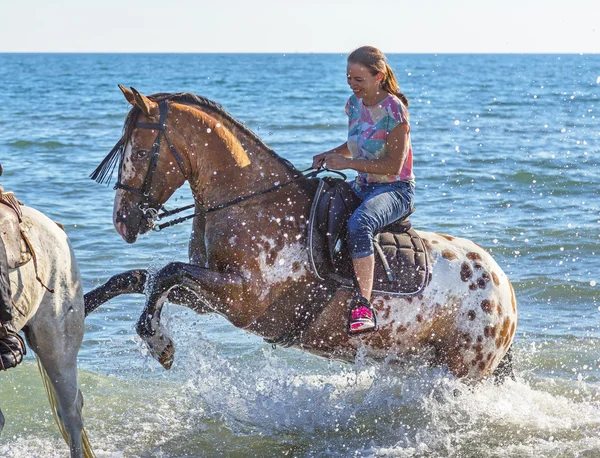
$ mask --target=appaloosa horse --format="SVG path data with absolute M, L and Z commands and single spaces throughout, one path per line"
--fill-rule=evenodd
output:
M 11 324 L 16 331 L 23 331 L 30 347 L 38 357 L 38 364 L 55 419 L 63 436 L 68 443 L 72 457 L 94 457 L 93 453 L 83 426 L 82 414 L 83 398 L 77 382 L 77 355 L 82 341 L 84 329 L 84 303 L 80 273 L 66 234 L 59 225 L 35 209 L 19 204 L 11 192 L 3 193 L 0 186 L 0 249 L 6 256 L 4 260 L 8 268 L 9 292 L 3 299 L 9 299 L 13 317 Z
M 372 301 L 379 318 L 379 331 L 350 338 L 346 331 L 347 304 L 351 293 L 348 289 L 320 281 L 311 270 L 307 245 L 307 226 L 315 189 L 314 180 L 306 180 L 289 162 L 276 155 L 258 137 L 214 102 L 191 94 L 158 94 L 147 97 L 119 86 L 133 108 L 126 119 L 123 137 L 92 176 L 100 181 L 108 177 L 117 163 L 119 176 L 114 206 L 114 227 L 128 244 L 153 227 L 157 212 L 179 186 L 190 183 L 196 210 L 189 248 L 190 263 L 171 262 L 154 277 L 137 330 L 164 367 L 169 368 L 173 360 L 174 346 L 160 323 L 161 308 L 167 299 L 201 312 L 212 311 L 224 316 L 234 325 L 272 341 L 285 342 L 315 355 L 351 361 L 362 347 L 367 356 L 383 358 L 391 354 L 399 356 L 418 353 L 429 362 L 447 366 L 453 375 L 477 381 L 494 372 L 512 343 L 517 321 L 515 294 L 506 275 L 486 251 L 473 242 L 438 233 L 417 232 L 427 248 L 430 275 L 426 287 L 412 297 L 395 297 L 383 294 L 375 295 Z M 144 269 L 114 276 L 104 285 L 86 295 L 86 312 L 120 293 L 143 293 L 147 275 Z

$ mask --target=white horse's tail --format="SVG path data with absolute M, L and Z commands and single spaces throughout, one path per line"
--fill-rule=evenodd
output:
M 43 383 L 50 405 L 53 416 L 62 435 L 67 444 L 69 444 L 69 438 L 64 426 L 58 414 L 58 404 L 55 391 L 47 374 L 40 360 L 36 355 L 39 370 Z M 85 429 L 82 429 L 82 441 L 83 453 L 85 458 L 95 458 L 95 455 L 93 451 Z

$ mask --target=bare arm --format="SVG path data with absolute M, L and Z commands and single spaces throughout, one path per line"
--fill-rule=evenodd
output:
M 328 156 L 333 154 L 337 154 L 347 158 L 351 158 L 351 153 L 346 143 L 342 144 L 337 147 L 327 151 L 314 156 L 313 161 L 312 167 L 315 168 L 322 166 Z
M 381 175 L 395 175 L 399 174 L 406 158 L 408 141 L 409 126 L 405 124 L 399 124 L 388 134 L 387 141 L 387 153 L 384 157 L 372 160 L 353 159 L 339 154 L 329 154 L 326 159 L 327 167 L 334 170 L 348 169 L 352 169 L 356 171 Z

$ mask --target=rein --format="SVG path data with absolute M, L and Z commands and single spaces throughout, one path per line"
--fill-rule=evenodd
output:
M 302 179 L 309 179 L 315 177 L 319 174 L 325 172 L 331 172 L 340 175 L 344 180 L 348 177 L 341 172 L 324 168 L 319 168 L 314 171 L 304 175 L 304 173 L 312 169 L 312 167 L 301 171 L 301 175 L 295 177 L 291 180 L 282 184 L 277 184 L 272 187 L 265 190 L 236 198 L 232 200 L 189 215 L 184 216 L 153 227 L 153 230 L 159 232 L 164 229 L 180 223 L 192 218 L 203 215 L 229 207 L 258 196 L 273 192 L 292 184 Z M 195 207 L 195 204 L 192 204 L 169 211 L 165 210 L 156 216 L 157 220 Z

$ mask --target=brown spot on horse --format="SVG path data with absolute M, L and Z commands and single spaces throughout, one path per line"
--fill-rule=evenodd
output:
M 480 289 L 484 289 L 486 288 L 488 283 L 489 283 L 489 275 L 486 276 L 486 273 L 484 272 L 481 277 L 477 280 L 477 284 Z
M 480 255 L 478 253 L 474 252 L 470 252 L 466 254 L 466 256 L 467 258 L 473 261 L 481 261 L 482 259 Z
M 502 344 L 506 345 L 510 341 L 512 336 L 511 331 L 511 321 L 509 317 L 506 317 L 503 322 L 501 332 L 500 330 L 499 337 L 500 341 L 501 339 Z
M 476 312 L 474 310 L 470 310 L 467 314 L 469 320 L 471 321 L 475 320 L 476 316 Z
M 469 263 L 465 262 L 463 262 L 461 266 L 461 268 L 460 277 L 463 282 L 467 282 L 468 280 L 472 278 L 472 276 L 473 272 Z
M 449 260 L 453 260 L 457 259 L 457 255 L 452 251 L 447 249 L 442 251 L 442 257 L 445 259 Z
M 278 251 L 274 248 L 272 248 L 268 253 L 266 259 L 266 261 L 267 265 L 271 266 L 274 265 L 275 262 L 277 257 Z
M 483 311 L 489 314 L 492 314 L 494 310 L 495 306 L 495 304 L 493 300 L 484 299 L 481 303 L 481 307 Z
M 511 292 L 511 301 L 513 313 L 517 314 L 517 308 L 515 295 L 514 290 L 510 281 L 508 281 Z
M 438 235 L 444 238 L 449 241 L 453 241 L 455 238 L 455 237 L 448 235 L 440 233 L 438 233 Z
M 492 272 L 491 277 L 492 275 L 493 284 L 494 282 L 495 286 L 499 286 L 500 285 L 500 281 L 498 275 L 494 272 Z

